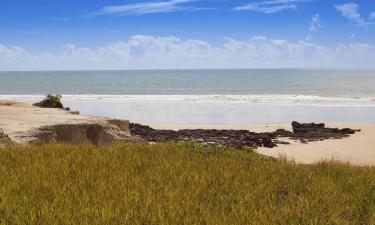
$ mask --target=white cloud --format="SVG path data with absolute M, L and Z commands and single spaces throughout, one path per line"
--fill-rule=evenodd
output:
M 27 51 L 19 47 L 6 47 L 4 44 L 3 46 L 0 42 L 0 68 L 3 66 L 7 66 L 18 65 L 18 63 L 23 63 L 25 59 L 27 59 L 30 57 L 27 52 Z
M 322 26 L 321 19 L 319 14 L 316 14 L 311 18 L 309 30 L 312 31 L 317 31 L 322 28 Z
M 371 19 L 375 19 L 375 12 L 372 12 L 369 17 Z
M 295 68 L 325 68 L 329 67 L 340 68 L 374 68 L 375 62 L 375 46 L 363 43 L 355 43 L 341 44 L 330 48 L 303 40 L 295 42 L 279 39 L 272 39 L 261 36 L 251 38 L 247 40 L 238 40 L 227 37 L 221 45 L 215 46 L 206 41 L 189 39 L 184 40 L 176 37 L 159 37 L 140 35 L 135 35 L 125 41 L 121 41 L 94 48 L 85 48 L 70 44 L 65 45 L 59 53 L 31 53 L 19 47 L 7 47 L 0 44 L 0 70 L 57 70 L 98 69 L 159 69 L 206 68 L 257 68 L 261 67 L 268 68 L 282 67 Z
M 358 11 L 359 7 L 358 4 L 354 3 L 347 3 L 345 4 L 339 5 L 335 5 L 336 10 L 340 12 L 342 15 L 359 26 L 364 27 L 368 27 L 366 26 L 374 24 L 367 21 L 362 17 Z
M 244 5 L 236 7 L 232 10 L 239 11 L 245 11 L 243 10 L 255 11 L 267 14 L 277 13 L 278 12 L 286 10 L 297 10 L 298 6 L 296 6 L 300 3 L 309 1 L 311 0 L 271 0 L 267 1 L 262 1 L 251 3 Z
M 170 1 L 148 2 L 139 3 L 120 5 L 110 6 L 106 6 L 102 8 L 101 12 L 98 14 L 139 14 L 137 15 L 143 14 L 147 14 L 167 12 L 181 11 L 182 10 L 191 9 L 193 8 L 189 7 L 182 6 L 182 4 L 192 2 L 197 0 L 168 0 Z

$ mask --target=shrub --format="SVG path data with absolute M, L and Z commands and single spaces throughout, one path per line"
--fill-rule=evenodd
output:
M 49 94 L 41 101 L 33 104 L 33 106 L 35 106 L 45 108 L 58 108 L 63 109 L 64 107 L 61 101 L 62 96 L 60 95 L 55 95 Z

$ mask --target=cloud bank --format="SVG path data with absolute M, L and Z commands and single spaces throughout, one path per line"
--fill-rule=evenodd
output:
M 125 41 L 121 41 L 94 48 L 87 48 L 69 44 L 65 45 L 58 53 L 32 53 L 20 47 L 8 47 L 0 44 L 0 70 L 66 70 L 97 69 L 182 69 L 221 68 L 375 68 L 375 46 L 364 43 L 354 43 L 340 44 L 330 48 L 303 40 L 292 42 L 285 40 L 273 39 L 260 36 L 251 38 L 247 40 L 238 40 L 227 37 L 221 45 L 215 46 L 206 41 L 189 39 L 182 39 L 175 37 L 160 37 L 141 35 L 135 35 Z

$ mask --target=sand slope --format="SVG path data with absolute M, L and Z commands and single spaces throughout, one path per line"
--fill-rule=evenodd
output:
M 76 115 L 60 109 L 53 109 L 33 107 L 33 106 L 26 104 L 9 101 L 0 101 L 0 127 L 11 139 L 13 141 L 19 144 L 24 144 L 33 138 L 28 136 L 30 131 L 34 130 L 43 126 L 61 124 L 95 123 L 105 122 L 107 118 L 97 117 Z

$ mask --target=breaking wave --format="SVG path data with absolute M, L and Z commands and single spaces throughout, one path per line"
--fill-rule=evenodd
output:
M 297 104 L 337 105 L 375 105 L 375 97 L 352 98 L 348 97 L 327 97 L 308 95 L 93 95 L 88 94 L 84 95 L 63 95 L 62 102 L 114 102 L 118 103 L 125 102 L 177 102 L 184 103 L 182 102 L 191 103 L 252 103 Z M 12 100 L 24 102 L 35 102 L 40 100 L 45 96 L 41 95 L 0 95 L 0 99 Z

